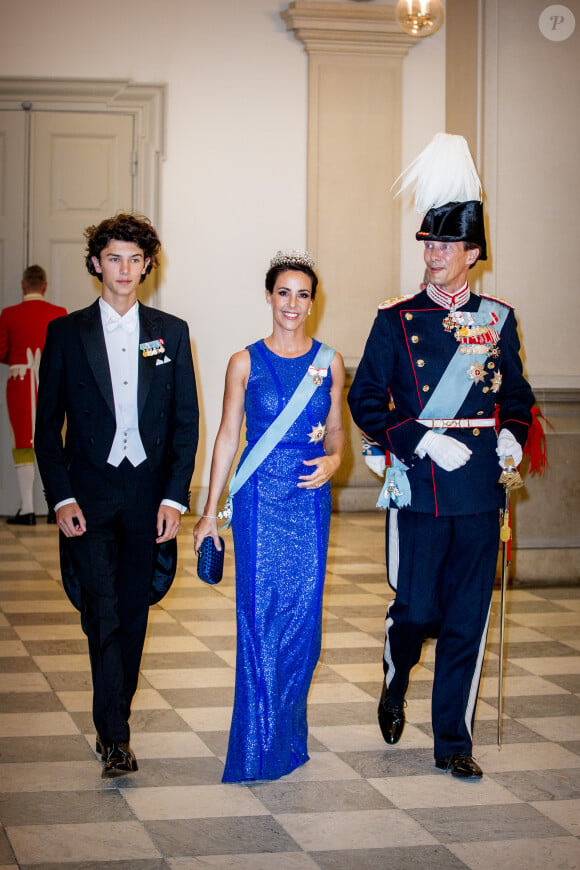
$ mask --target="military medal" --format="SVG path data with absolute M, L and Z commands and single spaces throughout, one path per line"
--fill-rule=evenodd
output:
M 139 345 L 143 357 L 151 357 L 165 352 L 164 342 L 163 338 L 149 342 L 144 342 Z

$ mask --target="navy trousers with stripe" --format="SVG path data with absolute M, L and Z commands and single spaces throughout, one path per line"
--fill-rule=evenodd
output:
M 428 635 L 437 636 L 432 703 L 432 719 L 435 759 L 457 753 L 472 754 L 472 730 L 486 639 L 499 543 L 499 519 L 497 510 L 475 515 L 437 517 L 405 510 L 390 510 L 387 523 L 387 553 L 388 581 L 397 593 L 387 610 L 384 656 L 385 679 L 393 702 L 402 702 L 407 691 L 411 669 L 419 661 L 423 642 Z

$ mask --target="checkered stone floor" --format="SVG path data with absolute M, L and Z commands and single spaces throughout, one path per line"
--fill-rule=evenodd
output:
M 429 645 L 414 673 L 408 700 L 408 723 L 399 746 L 385 746 L 376 723 L 376 705 L 382 677 L 381 660 L 384 612 L 390 594 L 384 578 L 383 515 L 343 514 L 333 516 L 325 602 L 323 653 L 309 698 L 310 762 L 281 781 L 245 786 L 221 784 L 234 684 L 235 610 L 231 537 L 227 541 L 226 577 L 218 588 L 207 587 L 196 578 L 189 517 L 180 534 L 180 569 L 172 591 L 153 611 L 132 720 L 132 743 L 140 764 L 138 773 L 110 781 L 101 779 L 91 718 L 91 689 L 86 644 L 75 613 L 59 583 L 56 528 L 41 521 L 31 529 L 0 524 L 0 868 L 123 870 L 230 868 L 234 870 L 364 870 L 368 868 L 450 870 L 580 868 L 580 587 L 511 589 L 506 620 L 507 649 L 502 750 L 497 747 L 498 600 L 497 595 L 475 732 L 475 754 L 486 775 L 481 782 L 461 782 L 433 768 L 429 699 L 435 646 Z

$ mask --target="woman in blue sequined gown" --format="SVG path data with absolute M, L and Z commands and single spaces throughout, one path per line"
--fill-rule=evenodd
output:
M 272 334 L 233 356 L 228 364 L 222 420 L 214 448 L 208 498 L 203 515 L 194 530 L 195 550 L 209 533 L 218 544 L 217 522 L 218 502 L 225 487 L 237 448 L 244 414 L 246 418 L 247 445 L 240 461 L 240 468 L 252 446 L 286 406 L 307 371 L 320 382 L 306 406 L 270 453 L 234 496 L 232 525 L 236 568 L 237 647 L 235 699 L 223 782 L 242 782 L 280 778 L 308 760 L 306 703 L 312 677 L 320 654 L 322 602 L 331 506 L 329 480 L 340 464 L 344 443 L 341 410 L 345 368 L 340 354 L 335 353 L 329 366 L 319 370 L 311 366 L 321 343 L 307 336 L 306 324 L 316 292 L 317 280 L 309 254 L 278 252 L 266 276 L 266 300 L 273 312 Z

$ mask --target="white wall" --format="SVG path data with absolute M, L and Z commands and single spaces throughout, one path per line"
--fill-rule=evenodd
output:
M 165 254 L 160 295 L 162 307 L 188 319 L 194 341 L 202 410 L 202 435 L 193 487 L 207 484 L 212 443 L 219 421 L 225 366 L 231 353 L 266 333 L 269 323 L 263 296 L 263 277 L 270 257 L 278 249 L 305 246 L 307 110 L 307 57 L 302 45 L 286 29 L 278 13 L 288 6 L 286 0 L 120 0 L 58 0 L 58 4 L 40 0 L 0 0 L 0 76 L 51 78 L 106 78 L 167 85 L 166 142 L 162 171 L 160 232 Z M 443 124 L 444 40 L 443 32 L 413 48 L 405 61 L 403 151 L 406 164 Z M 393 288 L 392 295 L 413 290 L 423 275 L 419 247 L 414 238 L 417 217 L 412 213 L 403 227 L 402 288 Z M 427 94 L 423 82 L 426 68 L 431 83 Z

